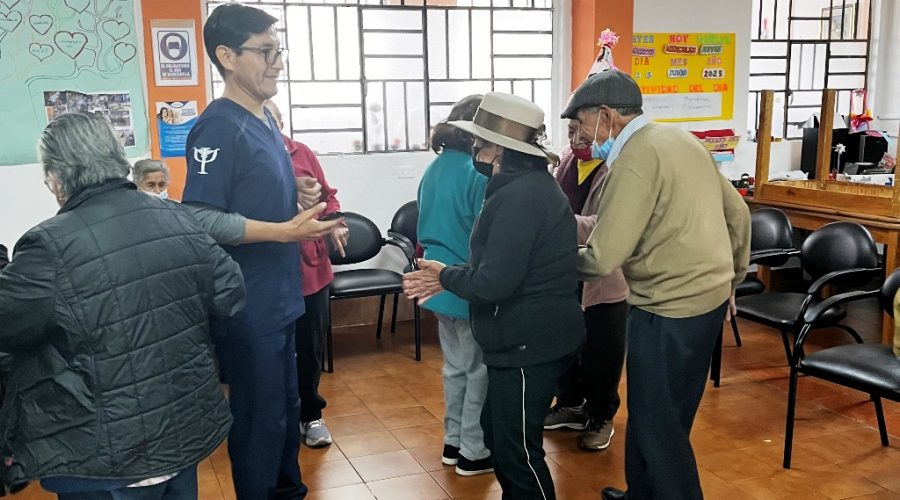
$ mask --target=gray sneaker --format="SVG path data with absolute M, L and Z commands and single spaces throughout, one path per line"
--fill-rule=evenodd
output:
M 603 450 L 609 447 L 611 439 L 615 432 L 612 420 L 602 421 L 591 419 L 585 429 L 585 431 L 582 435 L 579 442 L 581 448 L 590 451 L 596 451 Z
M 320 419 L 308 422 L 301 422 L 300 427 L 300 433 L 304 440 L 305 444 L 309 447 L 314 448 L 322 447 L 332 444 L 332 438 L 330 433 L 324 423 L 324 419 Z
M 548 412 L 544 419 L 543 426 L 544 430 L 552 430 L 566 428 L 576 430 L 581 430 L 585 429 L 589 419 L 582 406 L 576 407 L 566 407 L 554 406 Z

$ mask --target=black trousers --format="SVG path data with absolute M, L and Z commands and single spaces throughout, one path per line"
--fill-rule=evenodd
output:
M 304 297 L 306 310 L 305 314 L 296 321 L 295 326 L 296 359 L 299 394 L 301 403 L 300 416 L 300 422 L 308 422 L 322 418 L 322 411 L 326 406 L 327 402 L 318 392 L 322 368 L 322 361 L 329 317 L 329 303 L 330 289 L 327 285 L 323 290 Z
M 557 396 L 559 405 L 568 407 L 579 406 L 584 402 L 587 414 L 593 419 L 600 421 L 611 420 L 616 414 L 621 402 L 618 389 L 625 357 L 626 343 L 626 323 L 629 307 L 625 301 L 615 303 L 594 305 L 585 309 L 586 342 L 570 366 L 566 368 L 560 378 Z
M 626 474 L 629 500 L 697 500 L 703 498 L 694 455 L 690 442 L 691 427 L 705 388 L 714 346 L 723 326 L 727 303 L 701 316 L 674 319 L 660 316 L 635 308 L 629 312 L 627 324 L 627 349 L 628 419 L 626 433 Z
M 490 451 L 497 479 L 503 490 L 502 496 L 503 500 L 555 500 L 555 493 L 551 475 L 544 459 L 542 428 L 546 409 L 550 404 L 564 361 L 559 360 L 548 363 L 519 368 L 502 368 L 488 366 L 488 392 L 481 419 L 485 444 Z

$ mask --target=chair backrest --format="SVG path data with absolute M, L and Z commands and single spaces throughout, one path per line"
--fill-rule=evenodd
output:
M 793 230 L 790 220 L 784 212 L 776 208 L 770 207 L 765 207 L 751 213 L 751 251 L 789 249 L 794 248 L 793 235 Z M 774 257 L 757 262 L 767 266 L 781 266 L 787 262 L 788 257 Z
M 359 263 L 370 259 L 376 256 L 385 244 L 385 240 L 377 226 L 369 219 L 357 213 L 345 212 L 344 219 L 349 231 L 349 238 L 348 243 L 344 250 L 347 257 L 343 257 L 331 246 L 329 257 L 332 265 L 342 265 Z
M 881 306 L 885 312 L 892 316 L 894 315 L 893 304 L 894 298 L 900 286 L 900 269 L 897 269 L 886 279 L 881 288 L 879 298 Z
M 801 256 L 803 267 L 811 276 L 814 280 L 830 272 L 856 268 L 878 268 L 876 243 L 868 230 L 861 225 L 853 222 L 840 221 L 830 223 L 818 229 L 808 236 L 801 247 Z M 848 281 L 837 280 L 836 284 L 851 286 L 860 286 L 866 284 L 857 280 Z M 867 282 L 872 276 L 864 277 Z
M 409 239 L 414 247 L 417 243 L 417 227 L 419 212 L 417 201 L 413 200 L 400 207 L 394 216 L 391 225 L 390 231 L 398 233 Z

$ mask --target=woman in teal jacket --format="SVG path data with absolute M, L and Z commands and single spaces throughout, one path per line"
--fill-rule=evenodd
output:
M 474 136 L 446 123 L 453 120 L 472 120 L 482 99 L 482 95 L 473 95 L 460 100 L 452 109 L 449 118 L 434 127 L 431 138 L 432 149 L 439 154 L 425 172 L 418 190 L 419 221 L 417 234 L 426 259 L 452 264 L 468 262 L 470 234 L 483 205 L 487 179 L 474 169 L 471 153 Z M 491 472 L 490 453 L 485 446 L 480 418 L 487 391 L 487 373 L 481 351 L 473 337 L 468 303 L 450 292 L 442 292 L 422 306 L 435 313 L 439 322 L 439 337 L 444 356 L 443 376 L 445 404 L 443 464 L 456 466 L 457 474 L 467 476 Z

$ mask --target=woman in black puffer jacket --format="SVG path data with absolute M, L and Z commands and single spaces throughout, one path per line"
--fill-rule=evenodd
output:
M 555 499 L 552 480 L 547 467 L 542 446 L 542 423 L 564 364 L 584 340 L 583 317 L 577 294 L 578 278 L 576 274 L 577 239 L 575 222 L 567 199 L 548 170 L 548 164 L 559 161 L 539 145 L 544 136 L 543 111 L 527 100 L 507 94 L 487 93 L 472 122 L 450 122 L 476 136 L 473 158 L 477 170 L 490 177 L 483 207 L 470 239 L 470 256 L 468 264 L 446 267 L 440 262 L 420 261 L 421 270 L 405 275 L 406 295 L 424 301 L 445 289 L 469 302 L 474 337 L 481 347 L 488 370 L 488 393 L 482 416 L 486 446 L 491 450 L 493 464 L 505 498 L 545 500 Z
M 0 478 L 13 485 L 36 479 L 63 498 L 129 498 L 147 488 L 196 493 L 196 464 L 213 452 L 226 437 L 232 417 L 219 384 L 209 332 L 210 316 L 234 316 L 244 305 L 244 285 L 239 267 L 203 230 L 189 214 L 176 206 L 139 193 L 126 178 L 130 166 L 108 123 L 100 115 L 73 113 L 54 119 L 41 136 L 40 153 L 47 184 L 61 208 L 57 215 L 28 231 L 17 243 L 13 260 L 0 274 L 0 351 L 12 354 L 0 420 Z

